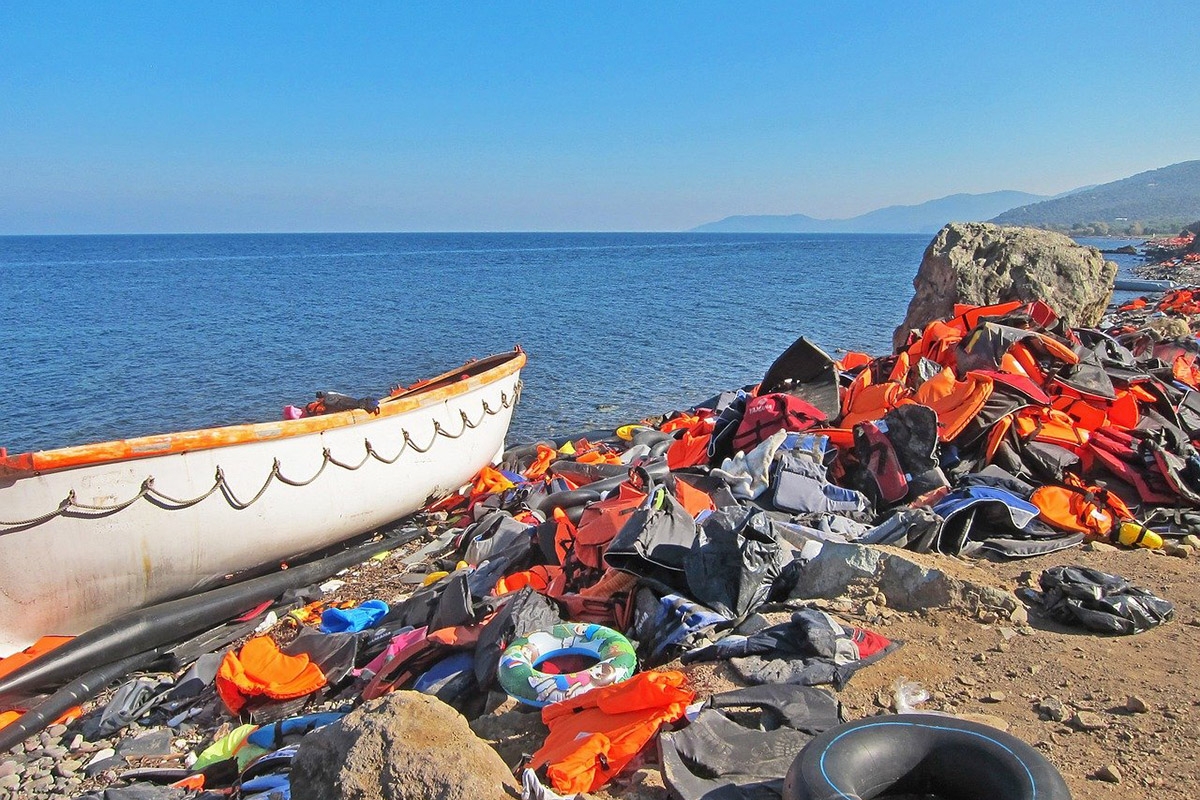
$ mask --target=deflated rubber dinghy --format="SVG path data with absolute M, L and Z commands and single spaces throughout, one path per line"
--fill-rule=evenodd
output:
M 758 394 L 779 393 L 791 394 L 806 401 L 821 411 L 831 420 L 840 416 L 841 408 L 838 384 L 839 374 L 834 360 L 820 348 L 802 336 L 776 359 L 768 369 L 759 387 Z
M 747 800 L 751 798 L 778 798 L 787 771 L 799 753 L 818 733 L 842 723 L 841 706 L 832 694 L 822 689 L 784 684 L 772 684 L 745 688 L 717 694 L 709 698 L 695 720 L 682 730 L 660 734 L 659 745 L 663 775 L 672 796 L 678 800 Z
M 793 762 L 783 785 L 783 800 L 870 800 L 882 797 L 909 796 L 931 796 L 945 800 L 1070 800 L 1071 795 L 1059 772 L 1035 749 L 1015 737 L 988 726 L 952 717 L 927 714 L 903 714 L 872 717 L 832 728 L 813 739 Z

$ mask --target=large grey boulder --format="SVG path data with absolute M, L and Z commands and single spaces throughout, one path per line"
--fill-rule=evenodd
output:
M 1043 300 L 1056 310 L 1071 327 L 1089 327 L 1098 324 L 1111 298 L 1117 264 L 1106 261 L 1097 249 L 1079 245 L 1065 235 L 1029 228 L 1003 227 L 988 223 L 952 223 L 943 228 L 927 248 L 913 284 L 916 292 L 903 323 L 892 336 L 895 348 L 902 347 L 911 329 L 920 329 L 933 320 L 951 316 L 954 304 L 991 304 L 1015 300 L 1024 302 Z
M 472 732 L 466 720 L 457 711 L 433 697 L 416 692 L 402 690 L 368 702 L 339 721 L 304 736 L 289 772 L 293 800 L 508 800 L 521 794 L 509 769 L 495 751 Z
M 965 610 L 976 613 L 984 609 L 996 612 L 1001 618 L 1009 618 L 1023 610 L 1013 593 L 967 577 L 955 577 L 933 566 L 921 563 L 919 555 L 895 549 L 837 542 L 823 542 L 818 553 L 804 565 L 790 596 L 795 599 L 831 599 L 864 591 L 883 595 L 888 607 L 900 611 L 917 611 L 940 608 Z

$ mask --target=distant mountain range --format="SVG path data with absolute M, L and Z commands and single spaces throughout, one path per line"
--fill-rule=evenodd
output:
M 1131 177 L 1081 190 L 1067 196 L 1013 208 L 997 215 L 990 221 L 1006 225 L 1025 225 L 1066 230 L 1089 228 L 1098 233 L 1121 232 L 1178 232 L 1182 227 L 1200 219 L 1200 160 L 1193 160 L 1141 173 Z
M 1050 197 L 1009 190 L 980 194 L 956 194 L 915 205 L 887 207 L 846 219 L 820 219 L 801 214 L 732 216 L 693 228 L 694 232 L 801 233 L 934 233 L 951 221 L 991 221 L 999 224 L 1035 226 L 1077 234 L 1128 234 L 1173 233 L 1200 219 L 1200 160 L 1179 163 L 1106 184 L 1083 187 Z
M 694 228 L 693 232 L 745 232 L 768 233 L 792 232 L 807 233 L 934 233 L 950 221 L 971 221 L 986 220 L 1018 206 L 1024 207 L 1049 199 L 1045 196 L 1016 191 L 1006 190 L 982 194 L 956 194 L 915 205 L 899 205 L 886 207 L 847 219 L 820 219 L 801 214 L 785 215 L 754 215 L 732 216 Z

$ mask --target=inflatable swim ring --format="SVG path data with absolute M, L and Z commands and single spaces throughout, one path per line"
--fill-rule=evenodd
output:
M 592 689 L 621 682 L 631 677 L 637 669 L 636 657 L 630 641 L 616 631 L 598 624 L 567 623 L 555 625 L 547 631 L 537 631 L 514 641 L 502 654 L 498 667 L 498 680 L 505 692 L 518 701 L 537 708 L 582 694 Z M 597 663 L 577 672 L 559 674 L 541 671 L 539 667 L 550 659 L 569 655 L 582 655 L 597 658 Z
M 1070 800 L 1070 793 L 1061 775 L 1043 756 L 1025 742 L 989 726 L 952 717 L 927 714 L 908 714 L 871 717 L 831 728 L 818 735 L 800 752 L 787 774 L 783 789 L 783 800 L 835 800 L 930 794 L 945 800 Z

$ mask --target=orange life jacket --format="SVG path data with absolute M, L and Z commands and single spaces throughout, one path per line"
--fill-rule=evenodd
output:
M 697 415 L 685 414 L 680 415 L 667 420 L 660 426 L 659 431 L 666 433 L 672 433 L 679 430 L 683 430 L 692 428 L 703 421 L 703 418 Z
M 558 453 L 555 448 L 541 444 L 537 444 L 537 455 L 534 461 L 523 473 L 526 478 L 533 479 L 541 477 L 547 472 L 552 461 L 557 457 Z
M 543 746 L 533 755 L 529 766 L 536 770 L 544 767 L 547 780 L 555 791 L 564 794 L 595 791 L 622 770 L 657 734 L 661 726 L 680 719 L 696 695 L 686 687 L 686 678 L 681 672 L 641 672 L 624 682 L 598 688 L 571 699 L 546 706 L 542 712 L 542 719 L 550 731 Z
M 844 372 L 857 368 L 865 366 L 873 360 L 869 354 L 855 351 L 846 351 L 842 358 L 835 363 L 839 371 Z
M 645 500 L 647 496 L 624 481 L 618 488 L 617 494 L 601 501 L 589 504 L 582 513 L 578 525 L 572 525 L 560 509 L 555 509 L 554 516 L 558 526 L 555 537 L 555 543 L 560 562 L 565 564 L 569 553 L 581 564 L 594 569 L 603 568 L 603 555 L 608 545 L 624 525 L 628 518 Z
M 852 429 L 858 423 L 882 418 L 886 412 L 905 402 L 911 395 L 910 391 L 900 383 L 888 381 L 881 383 L 861 386 L 847 395 L 840 427 Z
M 707 450 L 715 424 L 715 417 L 697 418 L 694 423 L 682 429 L 684 431 L 681 437 L 671 444 L 667 452 L 667 461 L 669 469 L 674 470 L 708 463 L 708 455 Z M 662 429 L 666 431 L 666 424 Z
M 694 518 L 698 516 L 705 511 L 715 511 L 716 507 L 712 500 L 711 496 L 679 477 L 675 478 L 675 497 L 689 514 Z
M 1090 432 L 1106 427 L 1135 428 L 1140 420 L 1140 413 L 1135 396 L 1128 391 L 1118 389 L 1116 399 L 1108 401 L 1092 397 L 1086 397 L 1064 386 L 1060 394 L 1052 400 L 1052 407 L 1069 415 L 1076 423 L 1078 427 Z
M 942 321 L 936 320 L 926 325 L 919 340 L 906 349 L 911 360 L 915 361 L 922 357 L 927 358 L 945 366 L 952 367 L 956 362 L 955 349 L 965 334 L 967 328 Z
M 955 304 L 953 310 L 953 318 L 946 322 L 959 328 L 964 333 L 978 326 L 981 320 L 986 317 L 1001 317 L 1021 309 L 1024 304 L 1020 301 L 1010 301 L 1002 303 L 983 305 Z
M 577 463 L 584 464 L 621 464 L 620 458 L 617 454 L 609 452 L 597 450 L 592 450 L 579 456 L 575 459 Z
M 493 590 L 494 596 L 501 596 L 529 586 L 536 592 L 543 594 L 547 592 L 552 582 L 561 575 L 562 571 L 561 567 L 553 565 L 538 565 L 528 570 L 517 572 L 503 577 L 498 580 Z
M 0 660 L 0 677 L 5 676 L 72 640 L 73 636 L 43 636 L 24 650 L 13 654 Z M 11 708 L 0 710 L 0 730 L 21 718 L 28 707 L 23 704 L 16 704 Z M 77 706 L 68 710 L 55 721 L 57 725 L 76 718 L 82 714 L 82 709 Z
M 505 491 L 516 485 L 498 470 L 489 466 L 484 466 L 474 480 L 471 493 L 473 497 Z
M 326 683 L 326 678 L 317 665 L 306 655 L 291 656 L 283 654 L 270 636 L 258 636 L 247 641 L 239 651 L 228 651 L 220 664 L 215 680 L 217 691 L 231 713 L 236 715 L 252 697 L 261 695 L 280 700 L 302 697 L 322 688 Z
M 943 442 L 949 442 L 959 435 L 980 412 L 991 395 L 993 387 L 993 379 L 976 372 L 969 372 L 962 381 L 956 380 L 952 370 L 946 368 L 940 374 L 929 379 L 918 388 L 913 398 L 915 402 L 932 408 L 938 417 L 939 437 Z
M 64 644 L 75 637 L 69 636 L 43 636 L 33 644 L 21 651 L 4 658 L 0 659 L 0 677 L 10 674 L 17 669 Z
M 1087 485 L 1077 476 L 1067 472 L 1064 477 L 1064 486 L 1046 485 L 1035 490 L 1030 500 L 1039 510 L 1039 518 L 1060 529 L 1080 532 L 1095 537 L 1108 537 L 1115 523 L 1132 518 L 1132 513 L 1122 500 L 1101 487 Z
M 1037 407 L 1028 407 L 1018 412 L 1015 418 L 1015 430 L 1018 437 L 1023 440 L 1032 439 L 1036 441 L 1050 443 L 1063 447 L 1079 455 L 1083 455 L 1089 436 L 1089 431 L 1077 425 L 1076 420 L 1064 412 L 1053 408 Z

